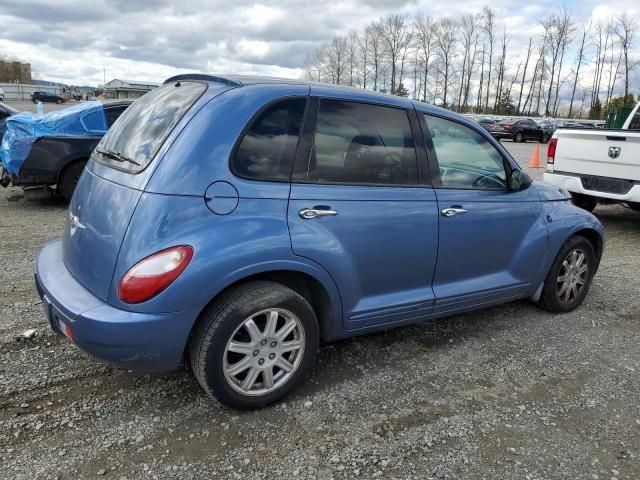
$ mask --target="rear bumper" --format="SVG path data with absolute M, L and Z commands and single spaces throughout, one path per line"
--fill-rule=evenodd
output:
M 627 193 L 623 194 L 618 194 L 587 189 L 585 189 L 579 176 L 570 175 L 545 171 L 542 178 L 546 182 L 565 189 L 571 192 L 600 198 L 604 198 L 622 202 L 636 202 L 640 203 L 640 184 L 633 185 Z
M 36 286 L 52 329 L 60 334 L 70 329 L 72 342 L 93 356 L 127 369 L 148 372 L 162 372 L 176 369 L 180 364 L 191 328 L 199 312 L 194 311 L 151 314 L 124 311 L 113 307 L 93 295 L 74 279 L 63 263 L 62 256 L 62 243 L 59 239 L 50 242 L 43 247 L 37 257 L 35 275 Z
M 506 132 L 501 132 L 489 131 L 489 132 L 494 138 L 499 140 L 502 139 L 507 138 L 511 138 L 512 136 L 510 133 Z

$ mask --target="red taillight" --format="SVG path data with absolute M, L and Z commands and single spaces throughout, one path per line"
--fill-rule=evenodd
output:
M 508 124 L 504 125 L 501 126 L 506 130 L 510 130 L 514 127 L 512 125 Z
M 118 293 L 121 300 L 126 303 L 140 303 L 150 299 L 164 290 L 183 272 L 193 256 L 193 248 L 189 246 L 176 246 L 156 253 L 142 260 L 132 267 L 124 276 L 119 285 Z
M 553 165 L 554 163 L 557 144 L 557 138 L 551 138 L 548 145 L 547 159 L 547 163 Z

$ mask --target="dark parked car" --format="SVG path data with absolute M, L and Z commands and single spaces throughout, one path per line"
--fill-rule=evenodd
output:
M 488 118 L 478 120 L 478 123 L 489 132 L 492 136 L 498 140 L 500 140 L 503 138 L 510 138 L 510 133 L 501 125 L 499 121 L 494 119 Z
M 542 129 L 546 137 L 547 141 L 550 139 L 553 134 L 558 127 L 557 125 L 552 122 L 548 121 L 542 121 L 538 122 L 538 124 Z M 546 140 L 545 142 L 542 143 L 546 143 Z
M 16 109 L 4 103 L 0 102 L 0 141 L 4 130 L 4 126 L 7 118 L 20 112 Z
M 4 168 L 0 177 L 0 184 L 5 187 L 9 185 L 26 188 L 31 187 L 53 186 L 57 193 L 70 200 L 79 178 L 92 152 L 104 134 L 104 130 L 97 131 L 89 128 L 82 128 L 83 133 L 71 136 L 66 135 L 41 137 L 36 139 L 18 174 L 11 174 Z M 77 121 L 81 125 L 89 124 L 89 116 L 99 114 L 96 112 L 103 109 L 106 128 L 110 127 L 132 102 L 127 100 L 106 103 L 100 108 L 87 110 L 71 121 Z
M 36 103 L 39 101 L 43 103 L 53 103 L 60 104 L 64 103 L 65 99 L 59 96 L 45 91 L 39 92 L 34 92 L 31 97 L 32 103 Z
M 506 150 L 479 125 L 452 112 L 400 97 L 301 81 L 196 74 L 173 77 L 135 102 L 106 134 L 93 153 L 70 204 L 62 238 L 47 243 L 37 257 L 35 279 L 51 328 L 89 353 L 129 369 L 158 372 L 174 369 L 186 358 L 204 390 L 224 404 L 236 408 L 259 408 L 281 399 L 300 384 L 313 365 L 320 343 L 528 298 L 551 312 L 570 312 L 582 304 L 597 269 L 603 246 L 603 227 L 593 215 L 571 204 L 566 191 L 530 180 Z
M 530 119 L 523 119 L 521 120 L 510 120 L 501 122 L 500 125 L 506 130 L 507 134 L 506 138 L 512 139 L 515 142 L 523 142 L 530 140 L 546 143 L 550 136 L 546 134 L 543 130 L 537 123 Z

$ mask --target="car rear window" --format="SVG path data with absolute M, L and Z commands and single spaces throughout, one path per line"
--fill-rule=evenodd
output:
M 115 168 L 132 173 L 137 173 L 143 170 L 150 164 L 172 130 L 198 98 L 203 94 L 207 87 L 204 83 L 182 81 L 161 86 L 146 94 L 135 102 L 122 114 L 118 120 L 103 138 L 96 148 L 96 157 L 97 161 Z

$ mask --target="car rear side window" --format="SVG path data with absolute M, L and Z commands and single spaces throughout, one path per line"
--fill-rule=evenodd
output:
M 311 152 L 306 180 L 321 183 L 335 183 L 381 185 L 418 185 L 418 171 L 414 140 L 407 112 L 403 109 L 348 101 L 323 99 L 320 103 L 313 148 Z
M 431 135 L 439 167 L 440 179 L 434 179 L 434 186 L 443 188 L 462 189 L 500 190 L 507 188 L 505 164 L 502 155 L 481 135 L 470 128 L 456 122 L 433 116 L 425 115 L 425 119 Z
M 143 170 L 150 164 L 168 136 L 179 121 L 206 89 L 206 85 L 198 82 L 183 81 L 164 85 L 153 90 L 134 102 L 107 133 L 96 148 L 97 160 L 101 163 L 132 173 L 137 173 Z
M 307 98 L 292 98 L 274 103 L 258 114 L 249 125 L 237 149 L 231 164 L 232 171 L 240 177 L 255 180 L 271 180 L 276 181 L 289 180 L 306 104 Z

